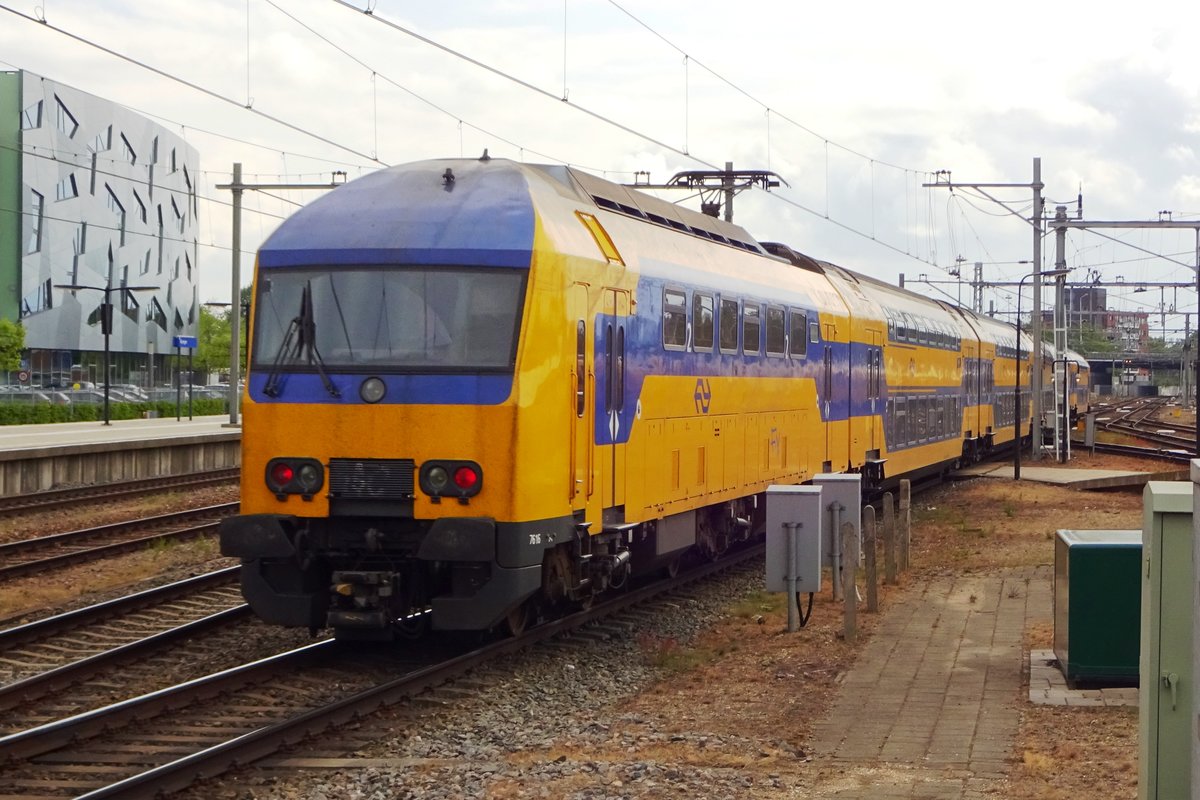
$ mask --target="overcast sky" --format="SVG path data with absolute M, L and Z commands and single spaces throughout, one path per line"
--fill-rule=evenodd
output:
M 240 161 L 247 181 L 320 182 L 338 168 L 355 177 L 387 164 L 482 153 L 535 162 L 565 162 L 623 182 L 645 169 L 657 183 L 678 171 L 725 165 L 777 171 L 791 187 L 743 194 L 735 203 L 735 220 L 758 239 L 783 241 L 803 252 L 891 282 L 904 272 L 911 288 L 970 301 L 970 286 L 916 286 L 920 275 L 944 281 L 960 257 L 968 281 L 978 260 L 988 281 L 1012 281 L 1031 270 L 1032 237 L 1029 218 L 1030 189 L 987 190 L 1009 209 L 970 191 L 920 188 L 936 170 L 950 170 L 954 182 L 1030 183 L 1034 157 L 1040 157 L 1048 208 L 1083 194 L 1085 219 L 1100 220 L 1200 219 L 1200 46 L 1200 5 L 1174 1 L 1144 9 L 1121 4 L 895 2 L 821 3 L 679 0 L 452 0 L 436 3 L 407 0 L 160 0 L 134 3 L 123 0 L 0 0 L 5 9 L 45 18 L 47 25 L 0 10 L 0 68 L 23 68 L 157 117 L 199 148 L 204 182 L 199 224 L 202 299 L 227 301 L 231 291 L 228 193 L 215 188 Z M 1066 252 L 1073 280 L 1194 282 L 1195 232 L 1157 230 L 1070 232 Z M 286 215 L 316 195 L 296 190 L 276 197 L 247 193 L 243 248 L 249 255 Z M 1111 304 L 1130 309 L 1196 311 L 1195 290 L 1135 291 L 1110 289 Z M 205 93 L 68 37 L 57 28 L 211 92 Z M 1012 289 L 985 292 L 1001 312 L 1016 305 Z M 252 256 L 245 255 L 242 281 L 249 283 Z M 1182 317 L 1167 317 L 1167 329 L 1182 327 Z M 1053 234 L 1043 248 L 1052 268 Z

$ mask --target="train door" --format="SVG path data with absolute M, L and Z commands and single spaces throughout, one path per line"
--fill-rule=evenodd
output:
M 832 423 L 833 373 L 833 357 L 831 345 L 825 345 L 823 351 L 823 376 L 821 396 L 821 410 L 826 436 L 824 461 L 831 461 L 833 452 L 832 443 Z
M 598 439 L 603 443 L 600 459 L 602 475 L 602 502 L 605 509 L 624 505 L 625 454 L 632 417 L 626 398 L 625 377 L 626 326 L 630 305 L 628 292 L 624 290 L 604 289 L 603 381 L 597 381 L 597 385 L 603 384 L 603 403 L 597 398 L 597 421 L 605 426 Z M 603 418 L 599 413 L 603 408 Z
M 567 318 L 573 330 L 569 340 L 572 351 L 570 355 L 572 385 L 570 419 L 569 493 L 574 511 L 583 510 L 588 499 L 594 492 L 594 476 L 592 464 L 594 438 L 589 427 L 595 403 L 593 365 L 588 361 L 592 351 L 588 335 L 588 294 L 586 285 L 574 284 L 567 293 Z
M 882 370 L 883 356 L 881 331 L 869 331 L 871 344 L 867 352 L 867 366 L 866 397 L 868 401 L 867 432 L 867 450 L 880 451 L 883 446 L 880 418 L 883 413 L 882 388 Z

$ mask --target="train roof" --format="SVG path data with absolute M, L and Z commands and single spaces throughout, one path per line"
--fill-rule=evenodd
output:
M 526 172 L 500 160 L 485 162 L 455 159 L 417 162 L 384 169 L 349 182 L 308 204 L 284 221 L 259 249 L 259 267 L 396 263 L 400 261 L 434 264 L 471 264 L 483 266 L 527 267 L 531 260 L 534 238 L 535 218 Z M 404 197 L 419 198 L 419 202 L 393 202 Z
M 532 254 L 536 197 L 546 188 L 580 201 L 677 232 L 763 256 L 772 257 L 744 228 L 566 166 L 522 164 L 504 158 L 431 160 L 395 166 L 358 178 L 304 206 L 276 229 L 259 250 L 260 267 L 311 265 L 391 263 L 400 260 L 428 263 L 469 263 L 487 266 L 528 266 Z M 396 203 L 392 199 L 419 196 L 420 202 Z
M 664 227 L 764 255 L 767 251 L 745 229 L 732 223 L 669 202 L 639 191 L 635 188 L 617 184 L 574 168 L 568 168 L 569 174 L 579 185 L 581 192 L 601 208 L 630 216 Z

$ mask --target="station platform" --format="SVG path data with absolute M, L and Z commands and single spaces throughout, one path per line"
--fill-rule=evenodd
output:
M 78 485 L 85 485 L 233 467 L 240 463 L 241 428 L 229 426 L 229 415 L 177 419 L 173 418 L 114 420 L 107 426 L 100 422 L 85 422 L 6 426 L 0 426 L 0 497 Z
M 1081 490 L 1106 489 L 1143 486 L 1149 481 L 1173 481 L 1190 480 L 1189 469 L 1183 468 L 1154 472 L 1095 469 L 1079 469 L 1068 467 L 1046 466 L 1035 466 L 1023 463 L 1021 467 L 1021 480 L 1053 484 Z M 1012 463 L 979 463 L 956 471 L 951 476 L 956 479 L 983 477 L 1013 480 L 1014 471 Z

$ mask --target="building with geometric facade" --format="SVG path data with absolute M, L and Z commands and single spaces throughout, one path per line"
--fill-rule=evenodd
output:
M 146 384 L 168 376 L 165 368 L 174 335 L 196 336 L 198 324 L 197 193 L 199 153 L 180 136 L 126 108 L 26 71 L 0 72 L 0 318 L 19 319 L 25 330 L 31 380 L 42 383 L 85 380 L 101 383 L 103 291 L 61 289 L 62 284 L 114 289 L 108 294 L 113 307 L 110 341 L 113 382 Z M 153 287 L 134 291 L 123 287 Z

